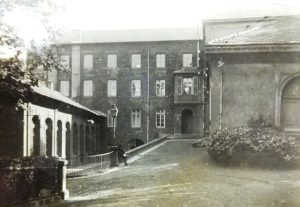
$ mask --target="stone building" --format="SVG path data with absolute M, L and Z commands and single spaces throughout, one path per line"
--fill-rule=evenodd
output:
M 70 97 L 85 106 L 95 110 L 107 110 L 107 125 L 112 130 L 113 122 L 109 110 L 112 104 L 117 105 L 119 112 L 116 121 L 116 136 L 119 141 L 130 148 L 135 147 L 166 134 L 172 135 L 176 134 L 203 135 L 204 131 L 203 120 L 204 115 L 203 96 L 202 90 L 203 86 L 202 75 L 199 65 L 199 53 L 203 50 L 202 33 L 198 28 L 185 28 L 181 29 L 156 29 L 134 30 L 96 31 L 74 31 L 65 33 L 62 37 L 60 42 L 56 45 L 58 53 L 66 62 L 71 69 L 71 74 L 48 73 L 48 85 L 59 91 L 66 96 Z
M 71 158 L 81 157 L 84 155 L 101 154 L 105 145 L 106 129 L 106 115 L 100 112 L 96 112 L 89 109 L 64 96 L 57 92 L 44 87 L 33 87 L 33 94 L 29 102 L 25 103 L 23 109 L 19 108 L 17 111 L 14 106 L 0 105 L 0 144 L 1 148 L 0 153 L 0 157 L 44 156 L 52 157 Z
M 299 90 L 300 82 L 300 16 L 286 16 L 284 17 L 265 17 L 251 23 L 237 24 L 232 25 L 234 33 L 230 34 L 225 29 L 229 23 L 225 21 L 206 22 L 204 26 L 206 31 L 210 30 L 211 35 L 207 34 L 206 54 L 209 61 L 210 73 L 210 128 L 211 132 L 226 127 L 235 127 L 245 124 L 252 118 L 262 117 L 267 123 L 280 128 L 291 133 L 298 134 L 300 130 L 300 94 Z M 218 35 L 216 39 L 212 38 L 214 34 L 224 34 L 223 37 Z

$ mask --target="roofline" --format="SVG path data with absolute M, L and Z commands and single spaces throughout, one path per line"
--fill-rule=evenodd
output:
M 206 45 L 205 47 L 206 53 L 212 53 L 210 54 L 217 53 L 238 53 L 259 52 L 300 52 L 300 42 L 296 42 L 298 43 L 279 43 L 259 44 L 237 44 L 217 45 Z
M 110 42 L 112 41 L 104 42 L 78 42 L 80 41 L 72 42 L 66 42 L 54 43 L 53 45 L 57 46 L 64 45 L 82 44 L 104 44 L 121 43 L 138 43 L 155 42 L 170 42 L 175 41 L 173 42 L 182 41 L 203 41 L 203 38 L 199 39 L 185 39 L 175 40 L 177 39 L 171 40 L 159 40 L 143 41 L 120 41 Z
M 32 89 L 34 93 L 40 96 L 46 97 L 46 98 L 54 100 L 64 104 L 69 105 L 80 110 L 85 111 L 94 115 L 101 117 L 106 117 L 106 115 L 102 112 L 101 112 L 102 114 L 99 113 L 80 104 L 76 102 L 69 98 L 67 99 L 70 99 L 71 103 L 68 103 L 63 101 L 59 99 L 54 97 L 55 96 L 50 96 L 46 94 L 44 94 L 41 92 L 35 89 L 40 88 L 38 87 L 33 87 Z M 54 91 L 52 92 L 56 92 L 58 93 L 60 92 Z M 50 90 L 52 89 L 47 89 Z M 65 98 L 67 98 L 66 96 Z
M 215 23 L 227 23 L 240 22 L 244 22 L 256 20 L 262 20 L 264 18 L 268 20 L 275 20 L 279 18 L 287 17 L 300 16 L 300 15 L 279 15 L 277 16 L 262 16 L 252 17 L 234 18 L 223 18 L 217 19 L 219 18 L 211 19 L 207 19 L 203 20 L 203 26 L 204 24 Z

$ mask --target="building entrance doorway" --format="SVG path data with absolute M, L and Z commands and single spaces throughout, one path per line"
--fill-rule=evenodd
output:
M 184 109 L 182 113 L 181 126 L 181 133 L 184 134 L 189 134 L 193 133 L 193 112 L 191 110 L 187 109 L 185 109 L 185 111 Z

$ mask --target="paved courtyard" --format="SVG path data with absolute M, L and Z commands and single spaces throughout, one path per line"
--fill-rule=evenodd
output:
M 69 179 L 67 185 L 71 195 L 70 199 L 57 206 L 86 206 L 93 207 L 100 206 L 133 207 L 137 206 L 148 207 L 196 207 L 200 206 L 219 207 L 255 207 L 259 206 L 263 207 L 272 206 L 293 207 L 300 206 L 300 170 L 270 170 L 246 168 L 234 168 L 224 167 L 214 164 L 208 156 L 205 148 L 194 148 L 191 144 L 197 140 L 170 140 L 160 145 L 151 151 L 142 155 L 138 159 L 130 160 L 128 166 L 122 166 L 110 170 L 105 173 L 86 177 Z

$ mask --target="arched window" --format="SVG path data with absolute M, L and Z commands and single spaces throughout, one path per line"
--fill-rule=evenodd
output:
M 73 153 L 76 154 L 78 153 L 78 127 L 76 123 L 74 123 L 73 126 Z
M 85 136 L 86 138 L 85 141 L 86 151 L 89 155 L 91 152 L 91 140 L 89 126 L 86 126 L 85 134 L 86 132 Z
M 69 158 L 70 158 L 70 148 L 71 148 L 70 144 L 71 134 L 70 124 L 68 121 L 66 124 L 66 157 Z
M 57 154 L 60 158 L 62 155 L 62 122 L 59 120 L 57 123 Z
M 281 125 L 284 130 L 289 131 L 300 131 L 300 78 L 299 76 L 290 80 L 285 86 L 282 93 L 281 104 Z
M 40 120 L 38 116 L 33 116 L 32 120 L 34 124 L 33 133 L 33 155 L 38 156 L 40 155 L 40 149 L 41 151 L 40 143 L 41 145 L 40 136 Z

